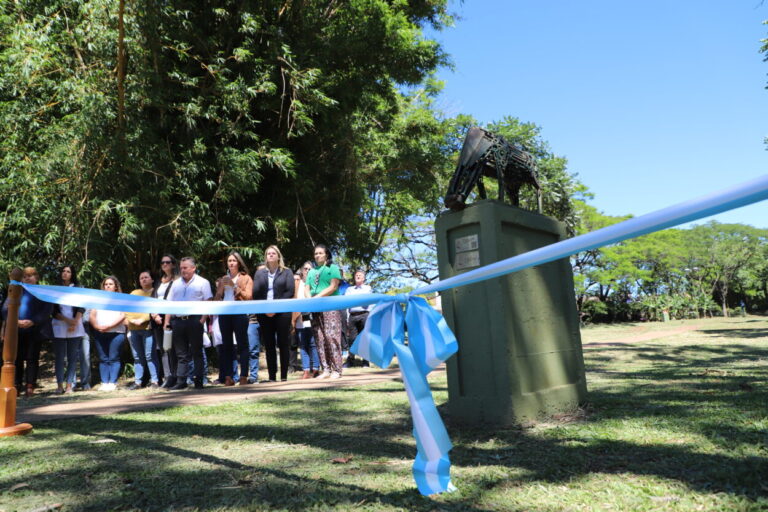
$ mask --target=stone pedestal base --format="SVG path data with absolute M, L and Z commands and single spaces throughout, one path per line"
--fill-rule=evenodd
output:
M 450 418 L 452 422 L 467 423 L 482 426 L 493 424 L 509 425 L 575 409 L 586 397 L 586 383 L 571 267 L 566 258 L 493 279 L 448 290 L 441 294 L 444 317 L 459 341 L 459 352 L 447 361 Z M 440 275 L 443 279 L 562 240 L 567 236 L 563 225 L 551 218 L 494 201 L 480 201 L 459 212 L 447 212 L 440 215 L 436 223 Z

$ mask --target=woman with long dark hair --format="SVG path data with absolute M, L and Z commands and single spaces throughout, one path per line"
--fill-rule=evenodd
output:
M 176 371 L 178 363 L 178 359 L 172 346 L 166 351 L 163 346 L 164 334 L 163 326 L 165 315 L 161 314 L 152 314 L 153 337 L 156 339 L 156 346 L 162 355 L 161 360 L 162 364 L 163 380 L 162 388 L 170 388 L 176 385 Z M 175 282 L 179 276 L 178 263 L 175 257 L 170 254 L 166 254 L 161 257 L 160 264 L 160 277 L 154 292 L 152 296 L 166 301 Z
M 240 366 L 240 385 L 248 384 L 249 360 L 248 325 L 248 316 L 244 314 L 227 315 L 223 314 L 218 316 L 218 322 L 222 338 L 222 347 L 221 351 L 222 359 L 219 363 L 224 370 L 224 386 L 234 386 L 233 374 L 234 340 L 236 336 Z M 251 300 L 253 289 L 253 283 L 246 265 L 241 255 L 236 251 L 231 251 L 225 260 L 227 272 L 217 283 L 214 300 L 232 301 Z
M 289 350 L 291 327 L 291 312 L 282 313 L 264 314 L 257 315 L 260 328 L 261 344 L 265 347 L 269 381 L 277 381 L 277 354 L 278 348 L 280 355 L 280 375 L 281 381 L 286 381 L 289 363 Z M 293 272 L 286 267 L 281 253 L 277 246 L 271 245 L 265 251 L 265 267 L 254 274 L 253 296 L 254 300 L 264 300 L 287 299 L 293 298 L 295 294 L 295 288 Z
M 84 312 L 83 308 L 56 304 L 53 308 L 53 315 L 52 326 L 54 339 L 53 343 L 55 356 L 55 372 L 57 383 L 57 394 L 72 393 L 76 380 L 76 367 L 83 338 L 85 334 L 82 318 Z M 76 270 L 73 265 L 65 265 L 60 269 L 58 285 L 63 286 L 73 287 L 78 285 Z
M 100 361 L 99 367 L 101 380 L 100 391 L 113 391 L 117 389 L 117 384 L 120 368 L 120 349 L 126 338 L 125 314 L 117 311 L 91 309 L 90 314 L 90 323 L 95 332 L 96 347 L 99 353 Z M 114 276 L 107 276 L 102 280 L 100 288 L 105 291 L 121 293 L 121 287 L 118 279 Z
M 318 378 L 326 378 L 337 379 L 341 377 L 342 371 L 342 355 L 341 340 L 342 330 L 341 313 L 337 311 L 327 311 L 312 314 L 312 326 L 319 357 L 324 371 Z M 322 244 L 316 244 L 314 251 L 316 267 L 309 271 L 306 282 L 306 292 L 311 298 L 339 295 L 339 285 L 341 281 L 341 272 L 338 266 L 332 263 L 332 257 L 328 248 Z

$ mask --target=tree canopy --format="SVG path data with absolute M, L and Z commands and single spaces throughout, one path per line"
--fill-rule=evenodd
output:
M 390 2 L 382 0 L 306 1 L 130 2 L 124 5 L 102 0 L 21 0 L 2 4 L 0 15 L 0 119 L 5 129 L 0 142 L 0 269 L 24 262 L 49 267 L 66 262 L 82 262 L 87 276 L 112 272 L 131 277 L 166 252 L 192 254 L 215 272 L 226 249 L 236 248 L 255 260 L 266 245 L 277 242 L 291 262 L 306 258 L 317 241 L 344 248 L 360 260 L 370 259 L 380 243 L 382 227 L 399 222 L 405 215 L 392 190 L 407 190 L 415 196 L 430 196 L 435 185 L 434 169 L 442 165 L 443 127 L 426 100 L 435 88 L 429 85 L 431 72 L 448 61 L 438 43 L 423 36 L 422 27 L 428 24 L 439 29 L 452 22 L 444 0 Z
M 697 317 L 716 313 L 728 316 L 731 309 L 743 307 L 749 311 L 765 311 L 768 307 L 768 274 L 765 269 L 768 252 L 768 230 L 740 224 L 721 224 L 714 221 L 687 229 L 668 229 L 602 248 L 577 254 L 572 258 L 576 287 L 576 298 L 580 311 L 590 320 L 661 319 L 665 311 L 673 318 Z M 625 219 L 603 215 L 586 204 L 582 229 L 590 231 Z

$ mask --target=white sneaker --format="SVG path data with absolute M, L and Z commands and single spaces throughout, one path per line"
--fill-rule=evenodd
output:
M 341 378 L 341 376 L 337 371 L 336 373 L 335 371 L 331 373 L 330 378 L 331 379 L 337 379 Z
M 331 377 L 331 373 L 327 371 L 323 371 L 323 373 L 316 378 L 321 379 L 327 379 Z
M 102 383 L 100 387 L 100 391 L 108 392 L 109 391 L 114 391 L 116 388 L 115 384 L 107 383 Z

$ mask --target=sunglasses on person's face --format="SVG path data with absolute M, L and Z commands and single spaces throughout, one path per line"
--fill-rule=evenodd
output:
M 166 264 L 172 264 L 172 261 L 161 261 L 161 264 L 165 265 Z

